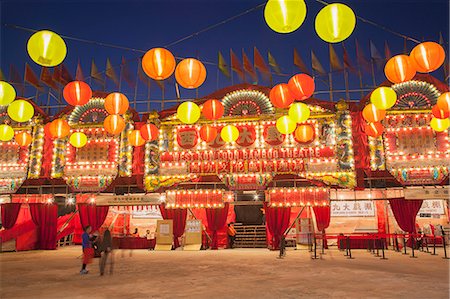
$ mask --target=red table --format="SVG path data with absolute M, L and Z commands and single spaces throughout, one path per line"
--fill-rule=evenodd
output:
M 118 243 L 119 250 L 120 249 L 154 249 L 156 243 L 156 239 L 150 239 L 138 237 L 122 237 L 120 238 L 115 238 L 113 239 L 117 239 L 116 244 Z

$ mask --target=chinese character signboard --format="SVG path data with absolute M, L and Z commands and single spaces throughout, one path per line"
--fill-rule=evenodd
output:
M 332 201 L 330 205 L 331 209 L 331 217 L 355 217 L 364 216 L 371 217 L 375 216 L 375 209 L 373 201 L 369 200 L 360 200 L 356 201 Z

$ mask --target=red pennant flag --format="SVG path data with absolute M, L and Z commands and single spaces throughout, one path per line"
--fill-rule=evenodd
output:
M 75 79 L 79 81 L 84 81 L 84 76 L 80 63 L 80 61 L 78 61 L 76 72 L 76 74 Z
M 344 45 L 342 45 L 343 47 L 343 54 L 344 68 L 350 70 L 352 72 L 356 72 L 356 70 L 351 61 L 348 53 Z
M 265 62 L 264 59 L 256 47 L 254 47 L 254 63 L 255 69 L 258 69 L 266 80 L 270 78 L 270 72 L 269 68 Z
M 244 71 L 248 73 L 254 83 L 257 82 L 257 75 L 252 64 L 247 56 L 244 51 L 244 49 L 242 49 L 243 61 L 243 65 Z
M 17 94 L 20 94 L 22 97 L 24 94 L 25 88 L 23 78 L 20 74 L 17 68 L 12 64 L 10 64 L 9 75 L 9 82 L 12 83 L 17 91 Z
M 47 67 L 42 67 L 41 70 L 40 78 L 41 82 L 42 82 L 51 88 L 55 90 L 59 90 L 59 86 L 58 86 L 57 82 L 53 81 L 51 72 L 50 71 Z
M 136 84 L 136 81 L 129 68 L 129 65 L 122 55 L 121 67 L 122 77 L 127 83 L 131 88 L 134 88 Z
M 298 67 L 301 72 L 306 74 L 310 75 L 310 72 L 301 58 L 296 48 L 295 47 L 293 52 L 294 60 L 294 65 Z
M 231 66 L 232 70 L 237 73 L 240 79 L 243 80 L 244 78 L 244 73 L 241 62 L 240 62 L 238 58 L 230 48 L 230 52 Z
M 24 81 L 29 83 L 39 90 L 42 90 L 42 85 L 41 87 L 40 82 L 37 76 L 33 71 L 30 66 L 26 63 L 25 68 L 25 72 Z

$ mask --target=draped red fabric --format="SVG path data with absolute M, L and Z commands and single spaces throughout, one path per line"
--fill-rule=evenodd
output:
M 49 250 L 56 249 L 57 221 L 57 205 L 55 204 L 33 203 L 29 203 L 30 211 L 32 219 L 35 225 L 38 226 L 38 249 Z
M 13 227 L 17 220 L 19 213 L 21 205 L 20 203 L 6 203 L 1 205 L 1 215 L 2 225 L 5 229 L 9 229 Z
M 313 209 L 316 221 L 317 229 L 320 231 L 324 231 L 329 226 L 330 222 L 330 217 L 331 213 L 330 206 L 313 206 Z
M 416 216 L 422 204 L 423 200 L 405 200 L 403 197 L 398 199 L 390 199 L 389 201 L 392 211 L 397 222 L 400 228 L 404 231 L 410 233 L 416 233 L 416 228 L 415 224 L 416 222 Z
M 280 240 L 285 231 L 289 227 L 290 213 L 290 207 L 269 207 L 265 203 L 266 221 L 266 225 L 269 232 L 272 236 L 271 244 L 273 249 L 279 249 Z
M 210 232 L 212 241 L 211 248 L 212 249 L 218 249 L 218 231 L 222 229 L 226 224 L 227 217 L 228 215 L 229 203 L 225 203 L 223 208 L 207 208 L 206 210 L 206 214 L 208 225 L 208 229 Z
M 102 225 L 105 220 L 109 210 L 109 206 L 98 206 L 94 204 L 78 204 L 78 209 L 80 217 L 80 221 L 83 228 L 90 225 L 93 231 L 98 230 Z
M 365 121 L 362 116 L 361 111 L 357 111 L 351 112 L 352 124 L 352 132 L 353 140 L 354 152 L 359 154 L 354 156 L 355 162 L 355 166 L 357 174 L 357 183 L 358 187 L 364 187 L 364 169 L 368 169 L 370 165 L 370 156 L 368 150 L 369 148 L 367 136 L 364 131 Z
M 44 138 L 43 155 L 42 161 L 41 176 L 44 178 L 49 178 L 51 177 L 51 173 L 53 154 L 53 139 L 48 134 L 44 134 Z
M 186 223 L 187 211 L 186 209 L 167 209 L 166 210 L 165 205 L 159 205 L 162 217 L 165 219 L 172 219 L 173 221 L 174 246 L 174 248 L 178 248 L 180 246 L 179 242 L 179 238 L 183 235 L 185 228 Z

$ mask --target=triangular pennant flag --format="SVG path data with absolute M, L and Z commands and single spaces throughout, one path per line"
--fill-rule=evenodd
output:
M 42 67 L 41 70 L 40 78 L 41 82 L 42 82 L 51 88 L 55 90 L 59 90 L 60 89 L 57 83 L 58 82 L 53 81 L 52 74 L 48 68 L 46 67 Z
M 370 39 L 370 51 L 371 59 L 375 62 L 378 67 L 382 67 L 384 63 L 383 58 L 377 49 L 372 41 Z
M 252 64 L 247 56 L 244 51 L 244 49 L 242 49 L 243 61 L 243 65 L 244 71 L 248 73 L 250 76 L 253 82 L 251 83 L 257 83 L 257 75 Z
M 95 81 L 101 85 L 104 85 L 105 81 L 105 80 L 102 75 L 99 71 L 94 61 L 95 60 L 92 60 L 91 65 L 91 70 L 90 74 L 91 78 L 95 80 Z
M 218 67 L 222 74 L 228 78 L 230 78 L 230 73 L 228 65 L 225 60 L 221 52 L 219 50 L 218 55 Z
M 258 69 L 264 78 L 267 80 L 270 78 L 270 70 L 265 61 L 264 60 L 264 59 L 256 47 L 254 47 L 254 63 L 255 69 Z
M 301 58 L 296 48 L 294 48 L 293 53 L 293 57 L 294 65 L 298 67 L 301 72 L 306 74 L 310 75 L 310 72 L 306 65 Z
M 43 89 L 37 76 L 28 64 L 27 62 L 25 65 L 25 70 L 24 81 L 29 83 L 36 88 L 36 89 L 41 90 Z
M 357 40 L 355 40 L 356 48 L 356 52 L 357 60 L 358 64 L 363 70 L 368 72 L 370 69 L 370 65 L 369 61 L 365 58 L 364 54 L 361 49 Z
M 107 58 L 106 65 L 106 72 L 105 70 L 106 77 L 111 79 L 117 87 L 119 85 L 119 81 L 116 73 L 109 59 L 110 58 Z
M 236 72 L 241 80 L 244 80 L 244 74 L 243 70 L 242 65 L 238 58 L 230 48 L 230 53 L 231 67 L 232 71 Z
M 345 44 L 342 44 L 343 50 L 343 54 L 344 68 L 345 68 L 352 72 L 356 72 L 356 70 L 354 66 L 344 45 Z
M 331 70 L 334 71 L 339 71 L 343 70 L 343 68 L 342 64 L 335 51 L 334 48 L 330 42 L 329 47 L 329 55 Z
M 139 60 L 138 70 L 138 74 L 139 80 L 148 86 L 150 85 L 150 79 L 145 73 L 142 68 L 142 59 Z
M 129 65 L 123 56 L 122 55 L 121 66 L 121 72 L 122 76 L 121 76 L 127 83 L 131 88 L 135 88 L 136 82 L 136 80 L 132 74 L 132 73 L 129 68 Z
M 79 81 L 84 81 L 84 77 L 80 63 L 80 61 L 78 61 L 76 72 L 76 74 L 75 79 Z
M 311 49 L 311 55 L 312 67 L 313 71 L 317 72 L 318 74 L 322 75 L 326 74 L 326 72 L 323 67 L 322 65 L 318 59 L 313 51 Z
M 59 81 L 61 84 L 65 85 L 74 80 L 68 69 L 64 64 L 61 64 L 61 71 Z
M 385 41 L 384 53 L 385 55 L 385 61 L 389 60 L 392 56 L 391 51 L 388 45 L 387 41 Z
M 270 66 L 274 71 L 275 73 L 280 74 L 281 74 L 281 70 L 278 64 L 272 54 L 268 51 L 268 62 Z
M 17 91 L 17 94 L 19 94 L 22 96 L 24 95 L 25 87 L 24 83 L 23 78 L 20 74 L 17 68 L 12 64 L 10 64 L 9 75 L 9 82 L 12 83 Z

